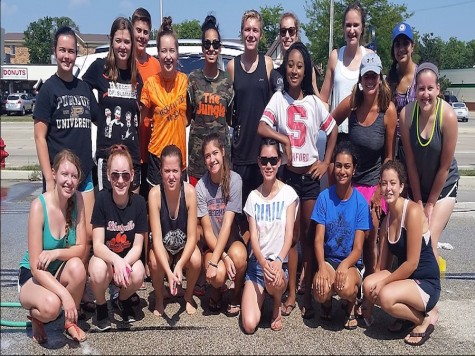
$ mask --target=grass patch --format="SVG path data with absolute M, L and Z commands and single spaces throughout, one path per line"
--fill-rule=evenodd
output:
M 28 164 L 30 165 L 26 165 L 18 167 L 9 167 L 8 170 L 29 171 L 41 171 L 41 168 L 39 164 Z
M 33 119 L 31 114 L 28 114 L 24 116 L 15 116 L 1 115 L 1 116 L 0 120 L 3 122 L 33 122 Z
M 464 170 L 459 170 L 460 177 L 461 176 L 475 176 L 475 169 L 462 169 Z

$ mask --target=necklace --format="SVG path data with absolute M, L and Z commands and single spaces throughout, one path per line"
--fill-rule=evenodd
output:
M 416 121 L 417 137 L 420 147 L 424 147 L 428 146 L 432 139 L 434 131 L 435 131 L 435 126 L 439 110 L 440 104 L 440 100 L 438 97 L 436 107 L 435 116 L 430 136 L 425 144 L 421 141 L 419 129 L 419 113 L 418 104 L 414 105 L 414 109 L 412 110 L 416 110 Z
M 209 81 L 213 81 L 217 79 L 219 75 L 219 70 L 218 70 L 216 75 L 214 77 L 210 77 L 205 74 L 203 69 L 202 68 L 202 72 L 205 79 Z

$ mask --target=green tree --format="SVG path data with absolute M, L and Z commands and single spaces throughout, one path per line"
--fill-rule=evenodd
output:
M 193 20 L 186 20 L 180 23 L 174 25 L 174 30 L 175 30 L 178 37 L 178 38 L 185 39 L 201 39 L 202 35 L 201 26 L 199 21 L 195 19 Z
M 390 54 L 392 39 L 392 30 L 397 23 L 413 15 L 407 12 L 407 5 L 399 5 L 393 4 L 387 0 L 359 0 L 366 13 L 366 28 L 363 36 L 363 40 L 369 41 L 369 30 L 371 27 L 375 29 L 376 43 L 376 50 L 383 63 L 383 71 L 387 72 L 392 62 Z M 314 62 L 326 66 L 329 55 L 328 49 L 329 43 L 330 0 L 307 0 L 305 8 L 307 16 L 308 22 L 302 26 L 310 42 L 308 46 L 312 54 Z M 351 1 L 345 0 L 343 1 L 334 3 L 333 48 L 339 48 L 345 44 L 343 28 L 343 15 L 346 8 Z M 364 45 L 368 43 L 361 43 Z
M 443 67 L 443 52 L 445 44 L 443 40 L 439 37 L 434 37 L 434 33 L 424 33 L 417 42 L 416 50 L 419 57 L 419 63 L 429 61 L 437 65 L 441 70 Z
M 62 26 L 68 25 L 78 32 L 80 28 L 68 17 L 50 17 L 46 16 L 46 17 L 30 23 L 24 32 L 25 44 L 29 51 L 29 59 L 31 64 L 46 64 L 51 62 L 51 56 L 53 53 L 53 40 L 55 31 Z
M 443 58 L 442 64 L 444 69 L 471 68 L 470 59 L 469 48 L 466 43 L 455 38 L 451 37 L 448 42 L 445 43 L 443 54 L 442 58 Z
M 270 6 L 260 7 L 260 13 L 262 17 L 263 21 L 263 35 L 261 40 L 259 44 L 259 52 L 266 53 L 277 37 L 279 30 L 280 26 L 279 21 L 284 9 L 281 4 L 274 6 Z

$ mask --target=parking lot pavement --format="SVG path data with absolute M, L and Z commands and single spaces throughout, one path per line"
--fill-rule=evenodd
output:
M 270 330 L 271 302 L 268 298 L 264 306 L 262 320 L 255 334 L 246 336 L 239 328 L 239 317 L 229 318 L 222 314 L 210 315 L 207 309 L 209 294 L 195 300 L 199 307 L 195 316 L 188 316 L 179 300 L 172 300 L 166 306 L 166 318 L 156 318 L 149 307 L 153 304 L 153 291 L 150 283 L 146 283 L 147 289 L 138 292 L 141 302 L 137 309 L 140 319 L 128 329 L 121 323 L 119 315 L 110 308 L 113 330 L 105 333 L 95 332 L 93 328 L 93 314 L 87 314 L 87 319 L 79 323 L 87 332 L 88 340 L 79 345 L 63 336 L 63 317 L 45 326 L 50 340 L 42 347 L 31 340 L 31 330 L 20 327 L 1 327 L 1 354 L 8 354 L 217 354 L 398 354 L 475 354 L 475 324 L 473 320 L 475 280 L 475 239 L 470 238 L 475 230 L 474 203 L 463 203 L 454 213 L 440 240 L 453 245 L 453 250 L 438 250 L 447 263 L 447 271 L 443 274 L 441 298 L 439 304 L 440 317 L 435 330 L 430 339 L 421 347 L 410 347 L 402 341 L 404 334 L 392 334 L 386 330 L 392 319 L 377 308 L 375 314 L 376 320 L 372 327 L 364 328 L 360 320 L 360 327 L 351 331 L 343 328 L 345 317 L 338 300 L 334 302 L 333 319 L 329 321 L 320 321 L 318 304 L 314 303 L 316 314 L 314 319 L 303 321 L 299 309 L 302 304 L 302 296 L 297 297 L 297 307 L 290 316 L 283 318 L 284 329 L 279 333 Z M 33 189 L 29 186 L 16 186 L 23 183 L 16 183 L 9 187 L 14 190 L 2 203 L 0 212 L 1 234 L 1 301 L 18 301 L 17 280 L 18 263 L 27 247 L 26 236 L 26 223 L 30 201 L 41 190 L 39 182 Z M 2 320 L 26 321 L 26 310 L 19 308 L 2 308 L 1 316 Z

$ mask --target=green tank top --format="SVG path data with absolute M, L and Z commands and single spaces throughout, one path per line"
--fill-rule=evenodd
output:
M 74 221 L 76 221 L 77 213 L 77 203 L 74 197 L 74 207 L 72 215 L 73 220 L 73 225 L 70 229 L 66 240 L 66 236 L 59 238 L 59 239 L 53 236 L 50 230 L 49 221 L 46 205 L 46 203 L 43 193 L 39 196 L 43 209 L 44 218 L 43 233 L 43 250 L 49 250 L 60 249 L 68 247 L 76 244 L 76 227 Z M 50 263 L 48 267 L 48 271 L 54 275 L 57 271 L 61 265 L 63 261 L 55 260 Z M 20 267 L 31 269 L 29 258 L 29 253 L 26 251 L 20 263 Z

